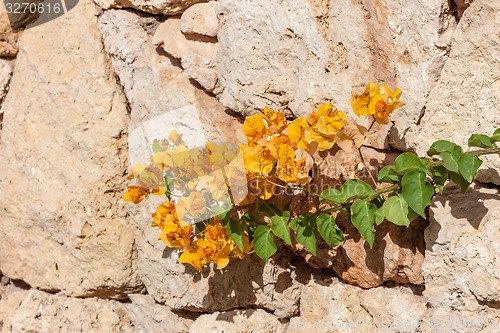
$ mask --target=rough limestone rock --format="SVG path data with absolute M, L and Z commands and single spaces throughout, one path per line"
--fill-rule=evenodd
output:
M 213 58 L 217 50 L 217 47 L 215 43 L 206 43 L 212 39 L 210 39 L 199 36 L 195 37 L 183 34 L 181 30 L 181 19 L 175 18 L 169 18 L 158 27 L 154 36 L 153 43 L 161 47 L 169 54 L 175 58 L 180 59 L 184 56 L 184 54 L 193 52 L 208 58 Z
M 117 8 L 129 8 L 139 10 L 151 14 L 177 15 L 180 14 L 190 6 L 194 4 L 207 1 L 205 0 L 94 0 L 97 5 L 104 9 Z
M 261 309 L 248 309 L 246 310 L 237 310 L 220 313 L 216 312 L 211 314 L 201 315 L 190 327 L 189 333 L 207 332 L 220 333 L 230 332 L 233 333 L 280 333 L 284 332 L 284 325 L 274 316 Z
M 50 294 L 34 289 L 25 290 L 11 285 L 0 287 L 0 332 L 4 333 L 25 332 L 52 332 L 56 333 L 73 332 L 105 332 L 109 333 L 128 332 L 150 332 L 187 333 L 192 320 L 179 317 L 166 308 L 154 303 L 151 297 L 143 295 L 134 295 L 130 303 L 121 303 L 116 301 L 93 298 L 82 299 Z
M 218 8 L 220 24 L 217 63 L 222 90 L 218 97 L 224 105 L 243 114 L 253 114 L 267 105 L 294 115 L 307 115 L 314 106 L 329 100 L 340 109 L 350 112 L 350 97 L 353 90 L 359 91 L 369 80 L 385 81 L 391 86 L 397 85 L 405 91 L 403 98 L 407 104 L 405 108 L 398 110 L 393 117 L 397 130 L 392 130 L 393 144 L 403 148 L 401 141 L 405 131 L 416 123 L 425 104 L 425 98 L 439 75 L 447 55 L 451 34 L 455 26 L 455 18 L 446 0 L 435 0 L 417 4 L 404 1 L 361 1 L 357 2 L 337 0 L 323 1 L 300 1 L 288 0 L 277 2 L 264 0 L 250 1 L 220 0 Z
M 110 55 L 130 106 L 129 143 L 129 164 L 145 163 L 151 152 L 150 146 L 154 139 L 165 138 L 171 130 L 177 130 L 191 147 L 201 145 L 210 140 L 219 140 L 236 143 L 244 140 L 240 123 L 234 118 L 225 113 L 225 109 L 216 99 L 209 96 L 193 86 L 188 75 L 179 67 L 174 59 L 165 56 L 163 52 L 154 46 L 151 36 L 161 23 L 154 18 L 146 18 L 131 12 L 116 10 L 108 10 L 100 17 L 99 24 L 103 37 L 105 48 Z
M 500 28 L 500 3 L 496 1 L 475 1 L 465 12 L 454 35 L 450 54 L 439 80 L 430 93 L 425 112 L 418 127 L 411 128 L 406 135 L 406 144 L 419 154 L 424 155 L 430 144 L 439 139 L 447 139 L 467 148 L 467 140 L 471 134 L 480 133 L 491 135 L 495 129 L 500 128 L 500 68 L 498 60 L 500 56 L 500 46 L 499 42 Z M 496 156 L 485 156 L 485 162 L 478 174 L 478 181 L 500 184 L 500 159 Z
M 197 82 L 208 92 L 216 92 L 220 88 L 216 64 L 214 59 L 207 58 L 199 55 L 195 53 L 187 53 L 181 57 L 181 61 L 182 67 L 185 69 L 184 73 Z
M 425 298 L 418 295 L 419 290 L 415 289 L 416 295 L 410 288 L 402 287 L 387 288 L 383 287 L 366 290 L 351 286 L 345 285 L 336 280 L 329 282 L 320 280 L 310 282 L 303 290 L 301 297 L 300 316 L 291 319 L 286 333 L 315 332 L 329 333 L 342 332 L 418 332 L 422 320 L 426 312 Z
M 476 185 L 469 189 L 465 194 L 461 194 L 457 186 L 448 185 L 443 196 L 437 199 L 430 208 L 430 227 L 425 231 L 426 249 L 426 258 L 423 269 L 426 285 L 424 295 L 430 303 L 429 324 L 431 329 L 450 332 L 497 332 L 500 327 L 500 312 L 498 308 L 500 301 L 500 248 L 498 240 L 500 239 L 500 196 L 497 188 L 491 189 Z
M 155 332 L 180 333 L 187 332 L 189 328 L 192 324 L 192 320 L 186 316 L 181 316 L 171 311 L 171 309 L 156 303 L 152 296 L 137 294 L 128 295 L 132 302 L 130 305 L 125 305 L 127 313 L 134 325 L 134 332 Z
M 184 34 L 198 34 L 212 37 L 216 37 L 219 29 L 219 24 L 216 12 L 216 1 L 211 1 L 207 3 L 196 4 L 187 9 L 181 16 L 181 29 Z
M 20 50 L 8 94 L 2 106 L 4 115 L 0 146 L 1 155 L 0 204 L 0 270 L 9 277 L 23 280 L 33 287 L 77 296 L 126 297 L 127 293 L 142 291 L 143 287 L 133 267 L 135 257 L 134 236 L 129 228 L 122 199 L 126 166 L 126 128 L 128 119 L 125 99 L 116 82 L 109 58 L 104 53 L 97 24 L 95 5 L 81 2 L 77 7 L 63 17 L 24 32 L 19 42 Z
M 254 307 L 263 308 L 274 313 L 278 318 L 291 317 L 297 313 L 302 285 L 303 276 L 311 272 L 302 262 L 299 266 L 290 266 L 290 258 L 278 258 L 266 264 L 254 255 L 241 260 L 235 260 L 224 270 L 220 271 L 208 266 L 200 273 L 190 266 L 177 264 L 179 253 L 166 248 L 157 241 L 158 233 L 153 230 L 144 230 L 146 242 L 140 242 L 139 265 L 143 280 L 150 295 L 154 297 L 156 301 L 162 303 L 175 310 L 186 310 L 194 312 L 203 312 L 226 311 L 239 308 L 250 308 Z
M 0 57 L 8 57 L 8 58 L 16 56 L 18 52 L 18 48 L 17 43 L 19 33 L 13 32 L 10 24 L 8 16 L 5 10 L 6 10 L 2 2 L 0 6 Z
M 161 47 L 169 55 L 177 59 L 181 60 L 181 65 L 187 75 L 196 81 L 206 90 L 211 92 L 219 88 L 219 83 L 217 70 L 215 62 L 215 58 L 217 50 L 217 42 L 216 38 L 198 35 L 194 35 L 184 34 L 181 30 L 182 24 L 180 19 L 174 18 L 170 18 L 159 26 L 156 31 L 153 39 L 153 43 Z

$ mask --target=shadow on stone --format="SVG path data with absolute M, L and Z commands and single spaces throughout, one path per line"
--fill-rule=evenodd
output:
M 471 186 L 465 193 L 461 193 L 460 190 L 456 184 L 451 183 L 446 186 L 442 195 L 437 197 L 437 202 L 440 202 L 442 206 L 448 205 L 452 216 L 457 219 L 466 219 L 471 226 L 477 230 L 488 211 L 483 202 L 488 199 L 498 198 L 498 195 L 483 193 L 480 192 Z
M 242 308 L 262 309 L 279 317 L 289 317 L 298 312 L 299 300 L 301 288 L 313 279 L 320 281 L 327 281 L 335 275 L 331 270 L 315 270 L 306 264 L 303 258 L 298 256 L 277 241 L 277 245 L 280 249 L 266 264 L 254 254 L 248 256 L 241 260 L 233 259 L 227 267 L 222 270 L 218 270 L 213 266 L 205 266 L 201 272 L 187 265 L 184 273 L 192 276 L 194 283 L 207 278 L 208 288 L 204 293 L 202 303 L 205 309 L 210 309 L 217 303 L 216 311 L 227 311 Z M 232 318 L 225 316 L 217 319 L 232 322 Z M 169 257 L 171 249 L 165 249 L 164 255 Z

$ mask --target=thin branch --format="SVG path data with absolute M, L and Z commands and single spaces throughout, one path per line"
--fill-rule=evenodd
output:
M 488 148 L 471 151 L 470 151 L 465 154 L 470 154 L 476 156 L 480 156 L 494 154 L 500 154 L 500 147 L 496 147 L 498 148 Z M 443 165 L 443 160 L 438 160 L 440 161 L 435 161 L 428 164 L 426 168 L 430 169 Z
M 365 170 L 367 171 L 369 175 L 371 180 L 372 180 L 374 186 L 378 189 L 378 183 L 373 176 L 369 169 L 363 156 L 361 152 L 361 148 L 359 148 L 357 149 L 363 165 L 364 165 Z

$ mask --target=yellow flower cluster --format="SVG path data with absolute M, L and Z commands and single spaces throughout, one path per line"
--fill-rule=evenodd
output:
M 191 246 L 192 239 L 194 237 L 192 225 L 179 219 L 174 203 L 167 202 L 160 205 L 152 216 L 153 218 L 152 226 L 157 227 L 162 231 L 159 239 L 163 241 L 167 247 L 187 250 L 179 258 L 179 263 L 186 263 L 190 264 L 198 270 L 201 270 L 204 265 L 208 263 L 215 263 L 218 269 L 221 269 L 228 265 L 230 257 L 235 257 L 242 258 L 250 251 L 252 247 L 247 236 L 243 236 L 244 247 L 241 251 L 230 238 L 225 228 L 216 216 L 211 223 L 207 225 L 202 237 L 198 237 Z
M 169 247 L 185 250 L 178 262 L 190 264 L 199 270 L 207 263 L 215 263 L 219 269 L 225 267 L 231 257 L 241 258 L 250 252 L 252 247 L 247 230 L 238 240 L 239 248 L 228 234 L 224 225 L 216 216 L 235 206 L 245 206 L 254 202 L 258 199 L 267 200 L 272 197 L 277 186 L 304 186 L 311 182 L 310 171 L 314 164 L 314 156 L 317 151 L 329 150 L 336 144 L 342 149 L 348 151 L 363 144 L 367 130 L 328 103 L 321 105 L 307 117 L 300 117 L 291 121 L 287 119 L 284 113 L 265 108 L 262 113 L 247 117 L 243 125 L 243 131 L 249 143 L 240 145 L 209 143 L 202 147 L 188 149 L 181 136 L 174 130 L 166 140 L 154 141 L 150 164 L 133 166 L 129 180 L 135 179 L 135 184 L 128 187 L 124 200 L 137 204 L 151 195 L 166 195 L 169 201 L 160 205 L 152 216 L 152 225 L 162 230 L 159 238 Z M 357 115 L 372 116 L 377 122 L 386 123 L 391 112 L 404 104 L 399 101 L 401 90 L 397 88 L 392 92 L 385 83 L 380 87 L 374 83 L 370 83 L 362 94 L 353 94 L 351 101 L 352 108 Z M 175 204 L 170 200 L 175 196 Z
M 190 264 L 198 270 L 208 263 L 215 263 L 218 270 L 227 266 L 231 258 L 241 258 L 248 254 L 252 248 L 248 238 L 245 234 L 243 238 L 244 247 L 242 251 L 239 249 L 235 242 L 230 239 L 225 228 L 216 216 L 213 221 L 206 228 L 203 233 L 203 237 L 199 238 L 195 241 L 193 246 L 189 246 L 187 250 L 179 257 L 179 262 Z
M 165 202 L 158 207 L 156 212 L 152 216 L 153 218 L 152 227 L 158 227 L 162 232 L 159 238 L 169 247 L 174 248 L 182 249 L 190 244 L 193 233 L 193 227 L 187 222 L 179 220 L 176 210 L 175 204 L 171 202 Z
M 248 140 L 248 145 L 240 145 L 248 180 L 249 195 L 241 204 L 248 204 L 254 202 L 257 197 L 263 200 L 271 198 L 278 180 L 288 184 L 303 186 L 311 181 L 309 173 L 314 163 L 313 155 L 318 151 L 323 151 L 331 149 L 337 143 L 347 151 L 352 145 L 361 146 L 365 138 L 366 129 L 356 124 L 341 111 L 336 109 L 329 102 L 321 105 L 308 117 L 299 117 L 292 121 L 287 120 L 284 113 L 271 110 L 266 107 L 262 113 L 247 117 L 242 128 Z
M 132 173 L 129 179 L 136 179 L 136 185 L 130 185 L 123 199 L 138 204 L 150 194 L 171 196 L 175 190 L 176 203 L 169 201 L 158 206 L 156 212 L 152 214 L 152 226 L 162 230 L 159 238 L 168 247 L 185 250 L 178 260 L 182 263 L 188 263 L 199 270 L 207 263 L 215 263 L 220 270 L 229 263 L 229 258 L 234 257 L 242 258 L 253 248 L 247 235 L 242 237 L 243 246 L 241 250 L 229 236 L 224 226 L 215 215 L 214 206 L 221 208 L 230 201 L 230 190 L 239 191 L 239 187 L 246 186 L 247 181 L 244 164 L 236 158 L 239 153 L 239 145 L 208 143 L 203 147 L 188 149 L 180 136 L 174 130 L 167 140 L 155 142 L 150 165 L 138 165 L 132 168 Z M 205 229 L 203 233 L 195 234 L 194 225 L 201 221 Z M 244 199 L 248 192 L 241 190 Z
M 373 116 L 377 122 L 384 124 L 388 124 L 388 118 L 395 109 L 402 107 L 405 104 L 399 100 L 402 94 L 402 89 L 396 88 L 392 92 L 385 82 L 381 87 L 370 81 L 362 94 L 354 93 L 351 100 L 351 105 L 357 116 Z

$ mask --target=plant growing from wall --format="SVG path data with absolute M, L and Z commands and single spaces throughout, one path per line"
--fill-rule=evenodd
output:
M 499 154 L 500 128 L 490 135 L 473 134 L 467 144 L 473 150 L 465 152 L 460 146 L 445 140 L 440 140 L 432 144 L 424 158 L 407 151 L 397 157 L 394 164 L 385 166 L 379 171 L 377 180 L 370 174 L 373 186 L 360 179 L 349 179 L 338 188 L 329 188 L 319 193 L 313 192 L 311 171 L 318 163 L 317 153 L 330 150 L 336 146 L 348 152 L 359 151 L 370 131 L 328 103 L 318 107 L 310 116 L 288 120 L 283 113 L 266 108 L 260 113 L 246 118 L 242 129 L 249 143 L 240 145 L 209 142 L 203 147 L 189 149 L 175 130 L 165 140 L 156 140 L 152 147 L 153 154 L 149 164 L 133 166 L 130 178 L 136 183 L 129 186 L 123 199 L 138 204 L 151 194 L 167 198 L 152 215 L 152 226 L 161 229 L 159 239 L 169 247 L 183 250 L 178 262 L 190 264 L 199 270 L 208 263 L 215 263 L 218 269 L 226 267 L 231 258 L 241 258 L 253 252 L 266 261 L 277 251 L 276 236 L 290 246 L 294 240 L 314 255 L 319 236 L 331 247 L 341 246 L 345 235 L 336 223 L 337 213 L 344 212 L 369 245 L 373 246 L 377 226 L 386 220 L 397 225 L 407 227 L 419 216 L 426 218 L 426 210 L 435 195 L 441 193 L 446 182 L 450 180 L 458 184 L 464 193 L 473 181 L 482 162 L 480 156 L 488 154 Z M 352 95 L 351 105 L 356 116 L 370 117 L 374 123 L 388 124 L 390 113 L 405 104 L 399 100 L 403 91 L 397 88 L 392 91 L 385 83 L 381 86 L 370 82 L 363 93 Z M 316 206 L 313 211 L 299 212 L 282 210 L 270 202 L 272 198 L 287 195 L 306 195 L 314 200 Z

